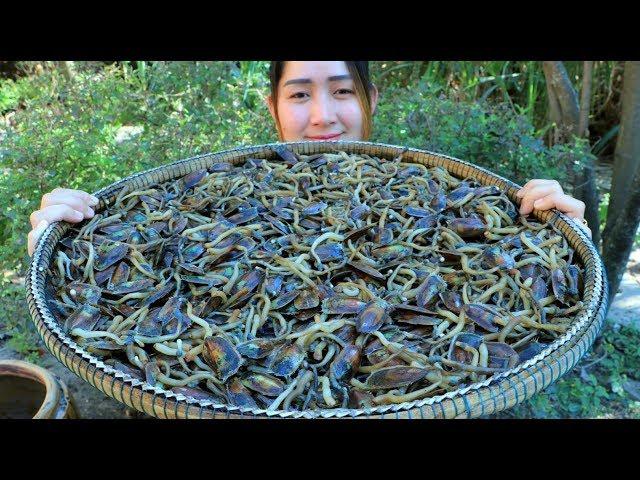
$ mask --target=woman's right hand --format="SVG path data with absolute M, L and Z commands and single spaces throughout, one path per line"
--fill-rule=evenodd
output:
M 98 199 L 86 192 L 78 190 L 56 188 L 51 192 L 46 194 L 42 197 L 40 209 L 33 212 L 30 216 L 30 221 L 32 228 L 28 235 L 28 255 L 32 256 L 39 239 L 46 228 L 53 222 L 63 220 L 72 223 L 77 223 L 85 219 L 94 217 L 95 213 L 92 208 L 98 204 Z

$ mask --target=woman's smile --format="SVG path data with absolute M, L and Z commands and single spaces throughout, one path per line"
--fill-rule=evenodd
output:
M 313 141 L 334 140 L 337 140 L 342 134 L 343 133 L 336 133 L 332 134 L 318 135 L 311 136 L 309 135 L 305 137 Z

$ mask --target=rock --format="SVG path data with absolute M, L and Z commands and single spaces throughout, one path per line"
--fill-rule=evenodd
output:
M 144 132 L 144 126 L 122 126 L 116 131 L 115 142 L 119 144 L 132 139 Z
M 640 401 L 640 382 L 633 380 L 628 380 L 622 384 L 623 389 L 635 400 Z

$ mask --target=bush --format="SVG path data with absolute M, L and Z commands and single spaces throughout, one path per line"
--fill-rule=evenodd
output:
M 421 82 L 417 86 L 392 88 L 381 93 L 374 132 L 375 140 L 387 143 L 409 146 L 446 154 L 484 167 L 521 185 L 533 178 L 551 178 L 562 182 L 567 180 L 590 156 L 588 144 L 580 139 L 573 144 L 547 147 L 542 140 L 535 137 L 535 129 L 526 117 L 515 113 L 508 103 L 490 104 L 483 102 L 465 103 L 437 94 L 442 88 Z
M 130 67 L 108 66 L 101 72 L 79 71 L 72 84 L 67 84 L 57 71 L 48 71 L 30 79 L 32 97 L 12 100 L 14 106 L 24 101 L 24 108 L 17 111 L 14 118 L 15 126 L 6 130 L 0 152 L 0 201 L 3 206 L 0 218 L 0 268 L 23 270 L 27 264 L 26 235 L 30 229 L 28 221 L 30 213 L 38 208 L 41 196 L 56 187 L 75 188 L 93 192 L 130 174 L 187 157 L 240 145 L 276 141 L 277 137 L 272 128 L 267 109 L 259 100 L 259 91 L 264 89 L 265 75 L 253 75 L 247 82 L 241 71 L 231 62 L 188 62 L 164 63 L 158 62 L 133 71 Z M 124 142 L 117 142 L 116 134 L 122 126 L 143 127 L 142 133 Z M 11 82 L 4 81 L 0 92 Z

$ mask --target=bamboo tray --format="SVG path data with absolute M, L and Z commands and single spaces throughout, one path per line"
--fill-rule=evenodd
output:
M 591 346 L 603 325 L 608 299 L 608 286 L 603 263 L 591 240 L 569 218 L 555 210 L 533 213 L 539 221 L 552 223 L 566 238 L 584 267 L 584 309 L 576 317 L 570 329 L 536 356 L 505 372 L 446 394 L 415 401 L 366 409 L 342 409 L 295 411 L 252 409 L 203 401 L 157 388 L 104 364 L 99 358 L 86 352 L 60 329 L 46 304 L 44 294 L 45 275 L 58 241 L 70 226 L 64 222 L 55 222 L 47 228 L 33 256 L 26 280 L 27 300 L 31 315 L 37 329 L 51 353 L 78 376 L 114 399 L 153 417 L 173 419 L 183 418 L 471 418 L 492 414 L 512 407 L 524 401 L 556 381 L 576 364 Z M 208 167 L 217 162 L 240 164 L 248 157 L 275 158 L 275 146 L 284 145 L 294 152 L 307 155 L 342 150 L 347 152 L 391 159 L 404 151 L 403 161 L 423 164 L 428 167 L 441 166 L 457 177 L 473 176 L 483 185 L 495 185 L 504 190 L 512 201 L 519 203 L 515 195 L 520 186 L 473 164 L 448 156 L 423 150 L 376 143 L 334 141 L 330 142 L 298 142 L 245 147 L 194 157 L 132 175 L 95 193 L 100 200 L 96 212 L 113 200 L 124 185 L 142 189 L 152 184 L 171 180 Z

